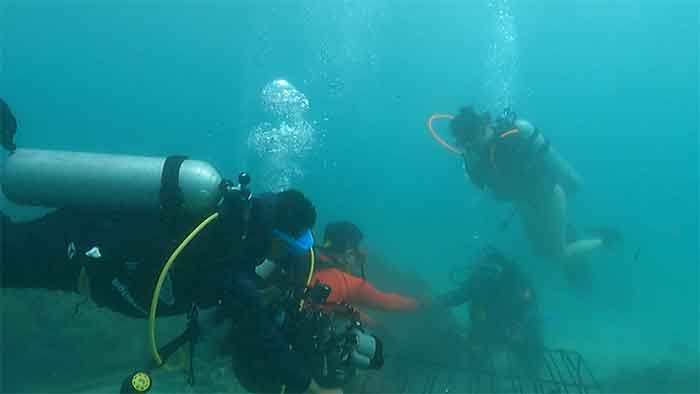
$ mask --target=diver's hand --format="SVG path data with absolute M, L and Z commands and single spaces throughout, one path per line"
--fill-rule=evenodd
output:
M 430 296 L 428 296 L 417 299 L 417 310 L 429 310 L 440 306 L 439 302 L 434 297 Z
M 324 388 L 318 385 L 318 383 L 313 379 L 312 379 L 308 389 L 309 394 L 343 394 L 342 388 Z

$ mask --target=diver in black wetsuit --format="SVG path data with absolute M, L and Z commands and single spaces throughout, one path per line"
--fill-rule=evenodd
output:
M 96 304 L 129 316 L 146 318 L 155 282 L 165 261 L 188 232 L 164 226 L 158 217 L 133 217 L 111 213 L 80 212 L 60 209 L 32 222 L 15 223 L 2 215 L 2 288 L 40 288 L 88 294 Z M 244 335 L 257 351 L 273 363 L 270 373 L 280 373 L 280 379 L 292 392 L 301 392 L 310 385 L 310 375 L 267 314 L 258 290 L 254 267 L 268 257 L 290 271 L 307 269 L 305 250 L 299 245 L 290 246 L 272 234 L 275 230 L 299 239 L 310 236 L 309 229 L 315 222 L 315 209 L 300 192 L 290 190 L 278 193 L 261 195 L 253 199 L 247 238 L 241 241 L 243 229 L 241 218 L 234 214 L 214 222 L 183 251 L 161 290 L 158 308 L 159 315 L 182 314 L 188 312 L 193 302 L 203 308 L 220 304 L 227 313 L 234 313 L 255 322 Z
M 569 222 L 569 200 L 582 186 L 582 179 L 574 169 L 559 153 L 539 129 L 507 108 L 502 115 L 493 120 L 488 112 L 480 113 L 468 105 L 450 120 L 450 129 L 456 141 L 455 149 L 463 158 L 466 175 L 478 189 L 491 192 L 495 200 L 510 203 L 520 220 L 526 236 L 534 252 L 538 257 L 558 262 L 574 284 L 586 282 L 586 267 L 578 268 L 586 263 L 586 258 L 592 251 L 623 245 L 623 236 L 619 230 L 609 227 L 601 227 L 592 231 L 590 235 L 577 238 L 568 237 L 567 230 Z
M 308 275 L 308 253 L 313 243 L 311 231 L 316 219 L 315 206 L 301 193 L 292 189 L 281 192 L 256 195 L 243 206 L 238 198 L 226 199 L 218 209 L 219 218 L 208 226 L 182 253 L 164 282 L 158 301 L 158 315 L 183 314 L 189 312 L 194 302 L 200 307 L 219 306 L 223 316 L 235 314 L 248 322 L 238 334 L 245 337 L 258 358 L 265 358 L 268 366 L 266 372 L 285 386 L 287 392 L 322 391 L 313 380 L 303 357 L 294 350 L 276 323 L 258 291 L 258 280 L 254 268 L 266 258 L 274 261 L 287 272 L 293 287 L 303 289 L 306 283 L 298 277 Z M 30 222 L 15 222 L 1 214 L 0 284 L 5 288 L 38 288 L 86 294 L 98 305 L 126 315 L 143 318 L 147 316 L 156 281 L 165 262 L 173 251 L 201 219 L 180 217 L 164 219 L 161 213 L 135 215 L 131 213 L 79 210 L 62 208 Z M 14 149 L 14 121 L 8 107 L 3 102 L 2 125 L 3 146 Z
M 470 323 L 467 337 L 471 361 L 482 368 L 496 350 L 508 350 L 520 364 L 523 370 L 535 374 L 544 362 L 544 347 L 540 329 L 536 297 L 532 287 L 527 279 L 514 262 L 509 260 L 495 250 L 487 250 L 483 257 L 471 265 L 470 275 L 458 288 L 439 297 L 435 301 L 437 305 L 452 307 L 469 303 Z

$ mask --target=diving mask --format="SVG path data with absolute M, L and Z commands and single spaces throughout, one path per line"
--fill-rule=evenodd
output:
M 312 233 L 310 229 L 308 229 L 299 236 L 300 237 L 295 238 L 288 234 L 279 230 L 274 229 L 272 232 L 273 235 L 283 241 L 288 245 L 291 252 L 295 255 L 300 256 L 306 254 L 314 244 L 314 238 Z

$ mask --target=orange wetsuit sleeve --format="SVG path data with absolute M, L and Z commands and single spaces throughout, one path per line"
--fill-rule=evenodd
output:
M 360 308 L 364 306 L 382 310 L 409 311 L 417 308 L 417 301 L 412 298 L 402 296 L 398 294 L 382 292 L 378 290 L 370 283 L 356 276 L 346 273 L 334 268 L 320 270 L 314 274 L 312 278 L 312 285 L 318 281 L 331 286 L 331 293 L 327 300 L 327 304 L 334 304 L 347 303 Z
M 409 297 L 405 297 L 394 293 L 387 293 L 379 291 L 370 283 L 365 280 L 349 274 L 343 273 L 345 281 L 347 284 L 347 297 L 350 304 L 370 307 L 378 309 L 389 310 L 397 310 L 407 311 L 417 309 L 417 303 L 415 299 Z

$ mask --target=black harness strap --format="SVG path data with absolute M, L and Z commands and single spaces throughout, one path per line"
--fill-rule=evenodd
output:
M 160 200 L 162 212 L 167 216 L 172 216 L 175 212 L 184 202 L 184 197 L 179 185 L 179 173 L 181 165 L 187 158 L 187 156 L 177 155 L 167 157 L 163 166 L 161 181 Z

